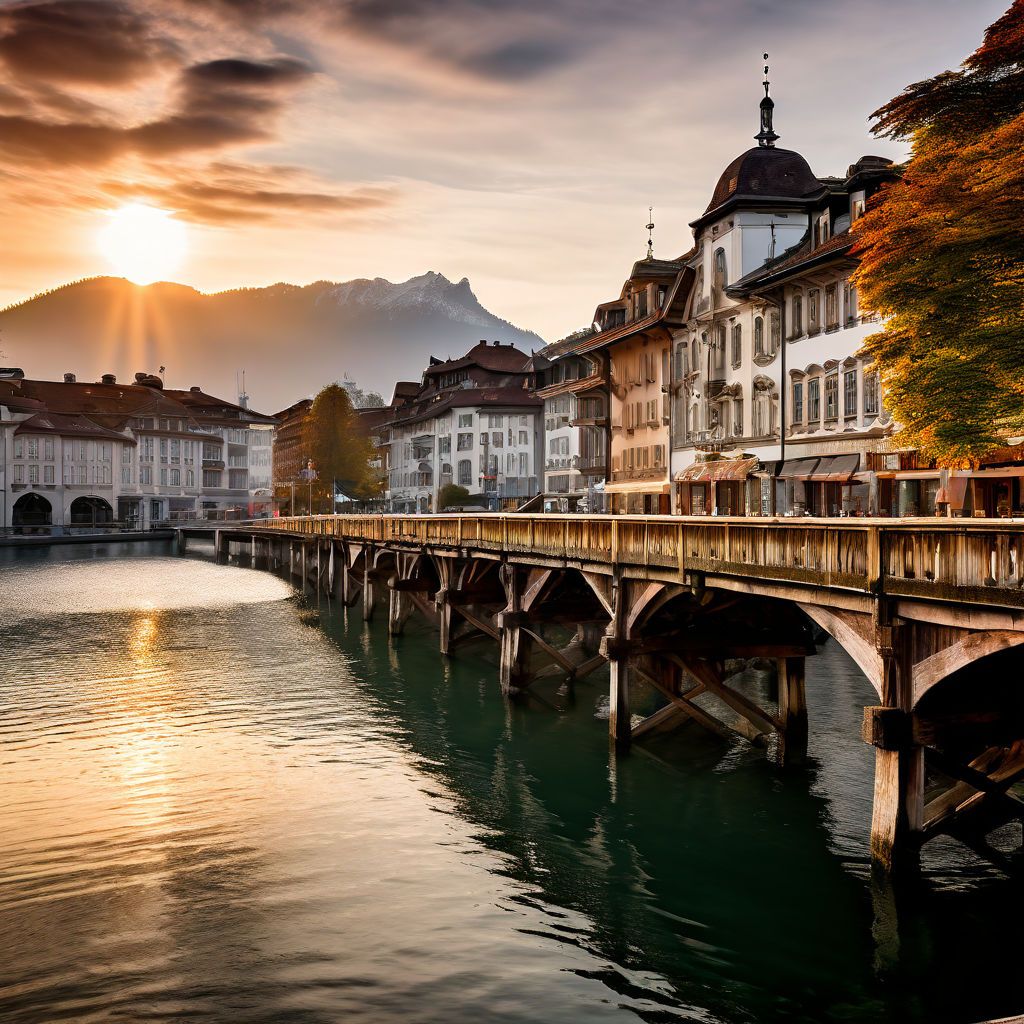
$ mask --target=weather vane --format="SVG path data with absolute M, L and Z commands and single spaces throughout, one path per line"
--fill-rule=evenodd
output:
M 764 65 L 764 83 L 765 95 L 768 96 L 770 83 L 768 78 L 769 72 L 769 66 L 767 63 L 769 54 L 765 51 L 763 54 L 763 59 L 766 63 Z
M 779 136 L 773 129 L 773 117 L 774 103 L 769 94 L 770 92 L 768 54 L 764 51 L 763 56 L 764 83 L 763 83 L 765 95 L 760 102 L 760 131 L 755 137 L 760 147 L 772 148 Z
M 648 233 L 648 244 L 647 259 L 653 259 L 653 230 L 655 226 L 653 220 L 653 207 L 649 205 L 649 220 L 646 226 Z

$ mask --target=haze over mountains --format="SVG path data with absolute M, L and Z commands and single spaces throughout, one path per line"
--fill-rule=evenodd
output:
M 0 311 L 0 363 L 22 367 L 28 377 L 60 380 L 65 372 L 74 372 L 80 380 L 95 380 L 108 371 L 127 381 L 138 371 L 154 372 L 165 365 L 167 386 L 186 388 L 195 384 L 224 397 L 234 396 L 236 373 L 244 370 L 253 408 L 274 413 L 347 373 L 365 390 L 378 390 L 388 401 L 396 379 L 417 379 L 431 356 L 458 357 L 481 339 L 511 342 L 527 352 L 546 344 L 540 337 L 495 316 L 479 303 L 467 279 L 454 283 L 441 274 L 429 272 L 402 283 L 362 279 L 344 283 L 318 282 L 305 286 L 283 284 L 204 295 L 192 288 L 168 282 L 141 287 L 120 278 L 100 277 L 69 284 Z

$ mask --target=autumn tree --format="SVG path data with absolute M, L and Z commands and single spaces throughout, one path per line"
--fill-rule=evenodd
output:
M 912 155 L 899 181 L 885 188 L 855 228 L 860 265 L 856 278 L 863 305 L 885 317 L 883 329 L 867 339 L 865 349 L 880 370 L 888 405 L 901 429 L 900 437 L 945 465 L 968 465 L 1024 429 L 1024 0 L 1016 0 L 1006 14 L 987 29 L 982 46 L 959 67 L 913 85 L 872 115 L 876 135 L 910 141 Z
M 349 495 L 362 501 L 378 496 L 379 486 L 369 467 L 373 449 L 368 433 L 363 429 L 346 389 L 337 383 L 324 387 L 316 396 L 304 424 L 304 448 L 318 475 L 312 487 L 314 507 L 333 509 L 334 482 Z

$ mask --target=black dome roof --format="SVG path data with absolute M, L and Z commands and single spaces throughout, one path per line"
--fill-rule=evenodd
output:
M 734 159 L 725 169 L 719 179 L 707 208 L 700 220 L 732 200 L 742 198 L 771 198 L 804 199 L 820 196 L 825 186 L 814 175 L 805 159 L 797 152 L 765 146 L 752 148 Z

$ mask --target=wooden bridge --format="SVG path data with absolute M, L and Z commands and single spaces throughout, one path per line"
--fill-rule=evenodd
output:
M 877 749 L 871 841 L 873 860 L 888 869 L 938 833 L 952 833 L 981 854 L 1006 863 L 986 836 L 1024 812 L 1011 787 L 1024 776 L 1024 649 L 1001 654 L 1024 643 L 1024 523 L 966 520 L 818 520 L 514 515 L 342 516 L 279 518 L 224 527 L 185 526 L 178 533 L 182 550 L 192 535 L 214 533 L 218 560 L 239 556 L 255 567 L 287 571 L 306 591 L 329 592 L 369 620 L 386 594 L 389 630 L 397 635 L 415 610 L 437 625 L 444 655 L 481 638 L 500 645 L 499 685 L 512 698 L 549 677 L 571 682 L 609 665 L 610 734 L 620 751 L 638 739 L 688 723 L 769 749 L 783 762 L 802 757 L 808 736 L 803 661 L 814 653 L 814 623 L 833 637 L 859 665 L 877 698 L 864 712 L 863 738 Z M 764 707 L 729 682 L 746 658 L 770 659 L 776 667 L 777 697 Z M 642 719 L 632 713 L 630 701 L 654 705 Z M 572 634 L 568 644 L 554 638 L 559 626 Z

